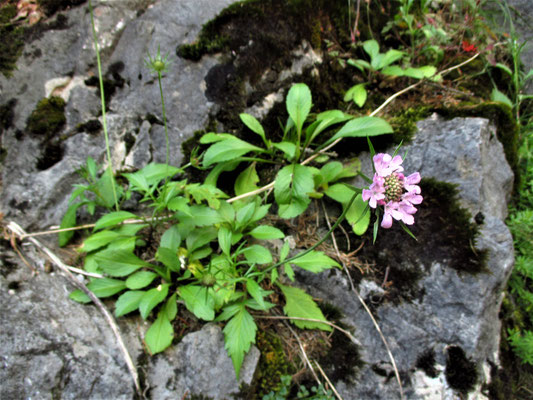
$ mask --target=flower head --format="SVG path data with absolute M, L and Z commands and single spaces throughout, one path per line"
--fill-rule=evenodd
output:
M 168 71 L 168 66 L 170 65 L 170 61 L 167 61 L 168 53 L 162 58 L 159 46 L 158 49 L 157 54 L 152 58 L 150 54 L 148 54 L 148 58 L 144 61 L 147 68 L 154 72 L 158 74 Z
M 421 179 L 420 173 L 416 172 L 406 177 L 403 174 L 402 160 L 401 156 L 391 156 L 385 153 L 378 153 L 373 158 L 375 172 L 372 183 L 368 189 L 363 189 L 362 194 L 363 201 L 369 201 L 369 206 L 376 209 L 378 205 L 383 206 L 384 210 L 383 219 L 381 225 L 384 228 L 390 228 L 394 219 L 403 222 L 408 225 L 412 225 L 414 222 L 413 214 L 418 210 L 413 206 L 420 204 L 423 200 L 420 187 L 417 185 Z

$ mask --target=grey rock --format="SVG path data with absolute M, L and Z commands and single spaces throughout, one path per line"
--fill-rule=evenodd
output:
M 14 266 L 1 265 L 1 269 L 10 268 L 12 273 L 5 277 L 0 274 L 0 321 L 2 328 L 0 332 L 0 344 L 2 348 L 0 359 L 0 398 L 7 400 L 24 398 L 41 399 L 63 398 L 68 399 L 133 399 L 134 390 L 130 376 L 111 331 L 104 319 L 94 307 L 81 305 L 68 299 L 68 293 L 72 288 L 61 275 L 42 273 L 32 276 L 30 269 L 23 264 L 17 271 L 13 271 Z
M 155 357 L 151 362 L 152 366 L 148 377 L 153 388 L 150 396 L 155 399 L 170 399 L 181 398 L 187 395 L 203 395 L 216 400 L 230 398 L 232 394 L 238 393 L 240 384 L 250 384 L 260 355 L 259 350 L 253 345 L 245 358 L 240 373 L 239 381 L 237 381 L 231 360 L 224 348 L 224 336 L 219 326 L 212 324 L 207 324 L 200 331 L 189 334 L 176 346 L 165 352 L 164 357 Z
M 397 305 L 386 303 L 379 306 L 375 315 L 390 346 L 399 370 L 403 374 L 406 398 L 415 400 L 424 399 L 457 398 L 444 377 L 448 346 L 458 346 L 465 352 L 466 356 L 477 364 L 479 378 L 474 391 L 469 395 L 471 399 L 482 399 L 481 385 L 490 380 L 489 364 L 498 365 L 499 333 L 501 327 L 498 315 L 503 295 L 503 290 L 514 263 L 512 238 L 503 221 L 506 215 L 506 202 L 509 197 L 513 175 L 505 160 L 502 147 L 495 137 L 494 130 L 487 120 L 473 118 L 444 121 L 434 116 L 418 123 L 419 130 L 412 143 L 402 148 L 408 155 L 404 165 L 406 174 L 419 170 L 423 177 L 430 177 L 457 184 L 462 204 L 474 215 L 480 211 L 484 213 L 485 219 L 475 246 L 477 250 L 488 250 L 487 271 L 475 275 L 459 273 L 444 262 L 435 262 L 425 267 L 424 276 L 417 284 L 423 295 L 411 302 L 403 302 Z M 372 370 L 373 365 L 392 374 L 392 368 L 383 344 L 368 316 L 341 275 L 326 278 L 325 274 L 313 277 L 305 274 L 303 280 L 312 286 L 314 295 L 326 299 L 342 309 L 345 315 L 344 322 L 355 327 L 355 337 L 360 342 L 362 358 L 367 364 L 355 378 L 355 382 L 337 382 L 336 387 L 344 398 L 373 399 L 399 399 L 399 390 L 395 379 L 381 376 Z M 437 377 L 428 377 L 416 368 L 417 358 L 427 350 L 435 353 Z M 371 174 L 370 157 L 362 155 L 364 173 Z M 368 282 L 362 281 L 358 291 L 368 292 Z

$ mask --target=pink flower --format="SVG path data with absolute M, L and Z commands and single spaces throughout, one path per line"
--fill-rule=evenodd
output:
M 388 154 L 384 153 L 377 153 L 373 158 L 374 166 L 377 174 L 382 177 L 385 177 L 392 174 L 394 172 L 402 172 L 404 168 L 400 166 L 403 161 L 400 155 L 393 158 Z
M 381 224 L 382 228 L 390 228 L 394 220 L 401 221 L 408 225 L 414 224 L 414 219 L 413 215 L 418 211 L 414 205 L 422 204 L 421 188 L 417 185 L 421 179 L 420 173 L 416 172 L 406 177 L 404 177 L 402 164 L 403 160 L 400 156 L 393 157 L 388 154 L 380 153 L 373 157 L 374 166 L 376 171 L 373 178 L 373 182 L 368 189 L 363 189 L 362 194 L 363 201 L 368 201 L 370 207 L 375 208 L 379 206 L 383 206 L 383 218 Z
M 373 182 L 368 189 L 363 189 L 362 193 L 362 197 L 364 201 L 368 201 L 371 208 L 376 208 L 378 202 L 385 200 L 385 195 L 384 179 L 376 174 L 374 176 Z

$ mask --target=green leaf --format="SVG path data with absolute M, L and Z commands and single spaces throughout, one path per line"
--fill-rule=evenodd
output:
M 307 85 L 302 83 L 297 83 L 292 86 L 288 93 L 286 100 L 286 105 L 289 116 L 293 121 L 296 127 L 298 134 L 300 134 L 304 123 L 311 109 L 312 103 L 312 98 L 311 93 Z
M 177 314 L 177 295 L 175 292 L 167 301 L 165 305 L 164 304 L 164 309 L 169 320 L 172 321 L 174 320 Z
M 495 87 L 491 93 L 491 100 L 494 101 L 503 103 L 507 105 L 512 108 L 513 104 L 509 97 L 497 89 Z
M 94 231 L 102 230 L 101 229 L 116 225 L 128 219 L 132 219 L 137 218 L 135 214 L 129 212 L 123 211 L 116 211 L 105 215 L 98 220 L 95 225 Z
M 404 52 L 395 49 L 391 49 L 386 52 L 383 57 L 380 61 L 380 63 L 376 69 L 381 69 L 392 64 L 400 59 L 404 56 Z
M 513 73 L 511 69 L 506 65 L 501 63 L 498 63 L 494 66 L 502 70 L 508 74 L 511 78 L 513 75 Z
M 191 254 L 195 250 L 205 245 L 213 240 L 218 237 L 218 231 L 213 227 L 204 227 L 206 228 L 201 228 L 193 230 L 186 238 L 186 243 L 187 249 Z
M 111 168 L 108 167 L 97 182 L 95 187 L 98 194 L 97 200 L 101 205 L 106 207 L 110 210 L 115 204 L 115 199 L 114 190 L 118 198 L 119 194 L 120 189 L 116 183 L 115 179 L 112 172 Z
M 397 77 L 404 76 L 405 71 L 400 66 L 394 65 L 396 66 L 388 66 L 382 69 L 382 73 L 389 76 L 395 76 Z
M 204 156 L 203 163 L 204 167 L 208 167 L 213 164 L 231 160 L 244 155 L 252 151 L 257 152 L 264 152 L 264 150 L 235 137 L 230 138 L 232 139 L 226 139 L 210 146 Z
M 155 256 L 156 260 L 164 264 L 168 268 L 172 271 L 176 272 L 180 271 L 181 264 L 178 258 L 177 252 L 167 248 L 160 246 L 157 251 Z
M 290 262 L 305 270 L 312 272 L 317 273 L 321 272 L 332 267 L 341 267 L 338 263 L 326 255 L 322 252 L 318 251 L 312 251 L 291 261 Z
M 305 211 L 310 201 L 308 194 L 314 190 L 314 183 L 312 171 L 307 167 L 297 164 L 292 164 L 281 169 L 277 175 L 274 186 L 274 193 L 276 201 L 279 206 L 279 215 L 283 218 L 290 218 L 295 217 Z
M 283 152 L 288 160 L 292 160 L 295 156 L 297 147 L 294 143 L 286 141 L 283 141 L 279 143 L 273 143 L 272 145 L 276 148 Z
M 368 202 L 363 201 L 361 193 L 359 194 L 354 201 L 349 209 L 346 214 L 346 219 L 352 226 L 354 233 L 360 236 L 364 234 L 369 226 L 370 220 L 370 213 L 367 208 L 368 208 Z M 343 204 L 343 208 L 347 205 Z
M 366 69 L 371 70 L 372 68 L 372 66 L 367 61 L 359 59 L 356 60 L 350 59 L 347 62 L 347 64 L 353 66 L 357 68 L 362 72 L 366 71 L 364 70 Z
M 145 337 L 145 342 L 148 347 L 151 354 L 156 354 L 164 350 L 169 347 L 172 342 L 174 335 L 173 327 L 165 312 L 160 312 L 157 318 L 147 331 Z
M 294 271 L 290 265 L 291 264 L 286 263 L 285 265 L 284 263 L 284 271 L 288 278 L 289 278 L 293 283 L 295 279 L 294 272 Z
M 138 269 L 144 266 L 149 266 L 149 264 L 139 258 L 129 251 L 125 250 L 119 250 L 109 249 L 100 252 L 95 255 L 95 259 L 100 269 L 110 276 L 120 277 L 129 275 Z
M 317 115 L 315 123 L 311 124 L 306 130 L 307 144 L 311 143 L 319 134 L 328 128 L 338 123 L 344 122 L 353 118 L 353 116 L 345 113 L 339 110 L 329 110 L 321 113 Z
M 350 88 L 346 93 L 344 97 L 344 101 L 351 101 L 353 100 L 359 107 L 363 107 L 364 103 L 366 102 L 367 96 L 367 92 L 365 88 L 366 84 L 362 83 L 364 84 L 358 84 Z
M 328 183 L 336 180 L 337 176 L 343 171 L 343 164 L 337 161 L 333 161 L 326 164 L 320 169 L 320 173 L 324 179 L 325 182 Z
M 283 262 L 287 257 L 289 253 L 290 249 L 290 244 L 288 240 L 285 240 L 283 245 L 281 249 L 280 250 L 280 262 Z
M 285 236 L 283 232 L 277 228 L 265 225 L 260 225 L 250 231 L 248 234 L 257 239 L 263 240 L 267 240 L 284 238 Z
M 255 339 L 257 328 L 253 318 L 242 304 L 240 308 L 226 325 L 223 331 L 225 338 L 225 347 L 232 360 L 237 378 L 238 379 L 243 360 L 245 355 L 249 350 L 252 343 L 255 343 Z
M 234 185 L 235 194 L 238 196 L 258 189 L 257 183 L 259 182 L 259 178 L 256 170 L 255 163 L 253 163 L 240 173 L 237 178 Z
M 325 321 L 326 320 L 320 309 L 311 297 L 301 289 L 295 287 L 287 286 L 277 283 L 284 295 L 286 300 L 286 304 L 284 307 L 285 314 L 290 317 L 315 319 Z M 326 331 L 330 331 L 333 329 L 328 325 L 313 321 L 291 320 L 291 322 L 301 329 L 320 329 Z
M 393 131 L 392 127 L 383 119 L 376 117 L 361 117 L 349 121 L 326 143 L 330 143 L 341 137 L 357 137 L 374 136 L 383 134 L 392 133 Z
M 77 221 L 76 216 L 77 209 L 81 206 L 81 203 L 74 203 L 69 206 L 66 212 L 61 221 L 60 228 L 61 229 L 71 228 L 75 226 Z M 66 245 L 71 239 L 75 232 L 73 229 L 72 231 L 68 231 L 60 232 L 58 236 L 59 246 L 62 247 Z
M 92 301 L 86 293 L 79 289 L 76 289 L 69 294 L 70 299 L 83 304 L 89 303 Z
M 139 308 L 139 304 L 145 293 L 144 291 L 126 291 L 119 297 L 115 304 L 115 316 L 118 317 L 129 313 Z
M 208 144 L 217 142 L 228 139 L 231 139 L 235 137 L 234 135 L 226 133 L 215 133 L 211 132 L 203 135 L 200 139 L 200 143 L 203 144 Z
M 253 245 L 246 248 L 242 251 L 247 261 L 251 264 L 266 264 L 272 262 L 272 256 L 269 250 L 264 247 L 260 245 Z
M 142 175 L 145 179 L 149 186 L 152 186 L 158 184 L 166 178 L 170 178 L 177 174 L 181 172 L 181 169 L 170 165 L 157 163 L 149 163 L 142 169 L 133 174 L 138 174 Z
M 209 172 L 208 176 L 204 179 L 204 184 L 215 187 L 217 186 L 219 176 L 224 172 L 229 171 L 234 171 L 238 167 L 242 160 L 240 157 L 235 160 L 233 160 L 219 163 Z
M 161 238 L 160 247 L 168 248 L 173 251 L 177 251 L 181 242 L 181 236 L 177 225 L 173 225 L 165 231 Z
M 232 242 L 232 233 L 230 229 L 224 226 L 223 226 L 219 229 L 218 234 L 218 240 L 220 247 L 224 254 L 229 255 L 230 253 L 231 246 Z
M 195 225 L 199 227 L 210 226 L 223 222 L 217 211 L 209 207 L 202 205 L 194 205 L 190 207 L 193 218 Z
M 87 286 L 97 297 L 101 298 L 110 297 L 126 288 L 124 281 L 115 279 L 107 278 L 96 278 L 91 281 Z
M 147 181 L 145 177 L 141 174 L 139 174 L 139 171 L 135 173 L 124 173 L 123 176 L 125 176 L 128 180 L 131 189 L 137 191 L 144 192 L 148 192 L 150 189 Z
M 370 56 L 371 60 L 375 58 L 379 53 L 379 45 L 377 41 L 373 39 L 369 40 L 368 40 L 363 43 L 363 47 L 367 54 Z
M 214 318 L 214 300 L 208 291 L 208 288 L 194 285 L 187 285 L 179 288 L 180 298 L 184 301 L 187 308 L 192 313 L 198 318 L 208 321 L 212 321 Z
M 247 291 L 257 303 L 260 309 L 264 310 L 268 308 L 267 307 L 264 301 L 263 296 L 264 296 L 262 288 L 259 285 L 254 279 L 247 279 L 246 283 L 246 287 Z
M 168 202 L 167 207 L 170 211 L 180 211 L 189 216 L 193 216 L 190 210 L 189 203 L 187 199 L 183 197 L 176 197 L 174 198 Z
M 88 237 L 83 243 L 79 250 L 81 252 L 90 252 L 98 249 L 109 244 L 110 243 L 119 238 L 122 238 L 123 236 L 113 231 L 105 231 L 99 232 Z
M 168 293 L 169 288 L 170 284 L 162 284 L 155 288 L 151 289 L 145 292 L 139 304 L 139 310 L 142 317 L 145 321 L 152 309 L 155 307 L 163 301 L 164 301 Z
M 330 186 L 326 189 L 324 193 L 329 197 L 338 202 L 342 204 L 347 204 L 351 199 L 355 192 L 344 184 L 335 184 Z
M 138 271 L 131 275 L 127 278 L 125 284 L 128 289 L 140 289 L 145 287 L 151 284 L 154 279 L 159 275 L 151 271 Z
M 242 122 L 251 130 L 259 135 L 264 140 L 262 141 L 266 141 L 264 129 L 263 128 L 259 121 L 253 116 L 249 114 L 245 113 L 240 113 L 239 116 Z

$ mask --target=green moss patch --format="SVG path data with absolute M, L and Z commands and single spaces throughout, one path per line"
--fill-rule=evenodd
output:
M 0 6 L 0 37 L 2 38 L 0 42 L 0 72 L 6 77 L 10 77 L 13 71 L 16 67 L 16 63 L 23 50 L 24 44 L 24 28 L 23 28 L 10 22 L 17 14 L 16 4 L 8 2 L 7 4 Z
M 48 140 L 58 133 L 62 129 L 66 122 L 65 111 L 65 102 L 61 97 L 55 96 L 41 99 L 28 118 L 26 128 L 29 133 L 43 137 L 44 140 Z

